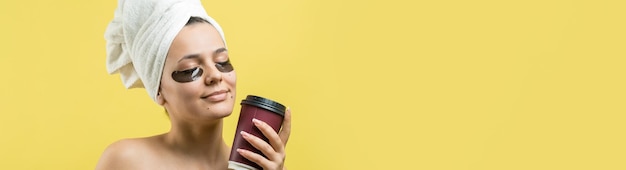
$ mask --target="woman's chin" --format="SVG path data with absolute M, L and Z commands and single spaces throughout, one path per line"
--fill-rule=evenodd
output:
M 228 106 L 220 105 L 221 106 L 216 106 L 208 108 L 205 114 L 211 115 L 211 117 L 220 118 L 228 117 L 228 116 L 232 114 L 233 108 Z
M 207 104 L 204 106 L 206 110 L 205 109 L 203 114 L 213 115 L 217 117 L 226 117 L 230 115 L 233 111 L 234 103 L 233 101 L 230 101 L 226 100 L 228 101 L 224 101 L 217 103 Z
M 218 118 L 224 118 L 230 116 L 232 113 L 232 111 L 228 112 L 224 112 L 216 113 L 213 114 Z

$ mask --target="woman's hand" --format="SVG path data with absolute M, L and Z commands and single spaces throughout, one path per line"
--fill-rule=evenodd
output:
M 282 127 L 278 134 L 266 123 L 256 119 L 253 119 L 253 122 L 258 129 L 269 139 L 269 144 L 263 140 L 255 136 L 245 132 L 241 132 L 243 138 L 249 142 L 253 146 L 262 152 L 267 158 L 263 157 L 263 156 L 253 152 L 243 149 L 237 149 L 237 151 L 244 157 L 251 161 L 256 163 L 260 166 L 265 170 L 283 170 L 286 156 L 285 148 L 290 135 L 291 127 L 291 110 L 287 109 L 285 116 L 283 120 Z

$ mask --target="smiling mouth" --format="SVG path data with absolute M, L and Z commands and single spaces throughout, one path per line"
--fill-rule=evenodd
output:
M 205 96 L 200 97 L 203 99 L 207 99 L 214 102 L 221 101 L 227 99 L 227 95 L 229 91 L 227 90 L 218 90 L 220 91 L 216 91 Z

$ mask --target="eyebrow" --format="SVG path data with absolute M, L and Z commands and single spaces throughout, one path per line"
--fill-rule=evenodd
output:
M 214 55 L 220 54 L 221 53 L 229 51 L 225 48 L 223 47 L 221 48 L 220 48 L 214 51 L 213 54 Z
M 200 58 L 200 54 L 188 54 L 190 55 L 186 55 L 181 58 L 178 62 L 179 63 L 184 60 L 187 59 L 195 59 Z M 229 51 L 226 48 L 222 47 L 217 49 L 212 53 L 213 55 L 214 56 L 221 53 Z

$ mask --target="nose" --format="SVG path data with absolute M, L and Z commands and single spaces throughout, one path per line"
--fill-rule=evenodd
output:
M 216 64 L 209 64 L 208 68 L 208 72 L 206 75 L 205 80 L 205 84 L 208 85 L 213 85 L 219 83 L 221 80 L 222 82 L 222 74 L 217 68 L 215 65 Z

